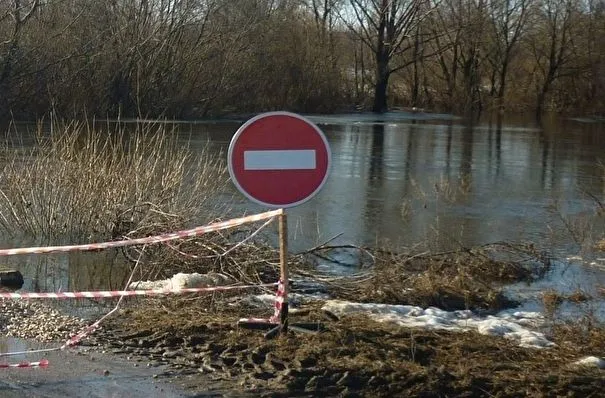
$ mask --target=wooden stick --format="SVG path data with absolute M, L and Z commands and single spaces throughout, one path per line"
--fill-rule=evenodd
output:
M 283 293 L 283 302 L 282 304 L 280 321 L 281 327 L 281 333 L 287 333 L 288 303 L 289 279 L 289 274 L 287 266 L 288 242 L 287 215 L 284 213 L 279 216 L 279 229 L 280 251 L 280 268 L 281 278 L 283 285 L 284 292 Z

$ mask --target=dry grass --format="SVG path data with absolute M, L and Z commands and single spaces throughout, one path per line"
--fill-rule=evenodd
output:
M 400 209 L 400 214 L 403 221 L 409 221 L 410 218 L 413 211 L 412 204 L 411 200 L 407 199 L 403 199 Z
M 553 289 L 548 289 L 541 293 L 542 304 L 543 304 L 545 313 L 549 319 L 555 321 L 555 316 L 560 306 L 566 301 L 577 304 L 589 301 L 594 298 L 589 294 L 581 289 L 577 289 L 569 294 L 563 294 Z
M 579 322 L 552 324 L 549 334 L 556 346 L 548 349 L 536 350 L 519 347 L 509 340 L 473 332 L 457 333 L 448 331 L 413 329 L 377 322 L 363 316 L 355 315 L 335 319 L 322 312 L 320 302 L 304 305 L 299 311 L 290 313 L 290 322 L 321 323 L 325 330 L 317 335 L 292 333 L 273 340 L 264 339 L 260 331 L 235 328 L 235 320 L 241 316 L 267 317 L 271 308 L 248 307 L 245 301 L 236 301 L 233 293 L 208 296 L 143 301 L 140 306 L 130 308 L 109 323 L 105 337 L 112 348 L 150 346 L 149 361 L 160 352 L 182 352 L 182 357 L 174 360 L 173 367 L 199 376 L 193 384 L 207 386 L 199 368 L 211 363 L 217 366 L 210 372 L 224 382 L 223 389 L 241 388 L 265 396 L 289 396 L 307 394 L 315 396 L 489 396 L 595 396 L 602 390 L 602 371 L 595 369 L 577 369 L 571 364 L 586 355 L 603 355 L 605 329 L 593 319 L 586 317 Z M 532 280 L 550 266 L 547 256 L 526 245 L 499 244 L 445 253 L 397 253 L 383 249 L 370 251 L 376 263 L 363 279 L 352 279 L 348 286 L 342 278 L 337 285 L 344 289 L 331 291 L 333 298 L 401 304 L 436 305 L 450 310 L 458 306 L 481 309 L 497 307 L 490 294 L 498 294 L 497 286 L 519 280 Z M 222 259 L 222 266 L 246 269 L 246 265 L 256 262 L 255 269 L 276 261 L 276 251 L 251 245 L 242 247 Z M 220 247 L 213 248 L 206 242 L 189 241 L 180 249 L 209 255 Z M 579 291 L 570 295 L 568 299 L 583 299 Z M 191 263 L 192 270 L 204 265 Z M 329 246 L 323 245 L 317 249 L 329 250 Z M 290 257 L 293 263 L 301 257 Z
M 553 318 L 557 310 L 564 300 L 564 298 L 561 294 L 554 290 L 550 289 L 542 293 L 542 301 L 544 308 L 545 312 L 549 318 Z
M 592 299 L 592 297 L 587 293 L 580 289 L 577 289 L 577 290 L 570 294 L 565 298 L 571 302 L 576 303 L 580 303 L 588 301 Z
M 605 251 L 605 240 L 602 236 L 605 231 L 605 206 L 599 196 L 584 190 L 580 190 L 580 194 L 584 196 L 589 202 L 579 211 L 570 212 L 568 204 L 556 199 L 547 207 L 553 218 L 555 225 L 547 227 L 555 237 L 563 232 L 572 239 L 581 251 L 589 252 L 593 250 L 601 250 Z
M 184 223 L 193 218 L 200 217 L 202 211 L 209 211 L 206 200 L 221 190 L 227 181 L 225 169 L 218 159 L 206 151 L 195 155 L 178 142 L 176 132 L 167 130 L 164 124 L 139 124 L 133 129 L 73 122 L 65 124 L 53 123 L 49 133 L 40 123 L 32 147 L 24 151 L 7 147 L 0 177 L 0 227 L 3 233 L 24 234 L 49 242 L 59 239 L 86 241 L 119 237 L 143 227 L 164 230 Z
M 470 176 L 466 174 L 460 174 L 456 180 L 441 175 L 439 179 L 434 182 L 434 192 L 438 199 L 451 204 L 459 202 L 468 196 L 472 188 L 472 184 Z
M 412 188 L 412 197 L 403 200 L 409 202 L 413 199 L 421 202 L 423 208 L 429 208 L 429 203 L 433 203 L 436 207 L 440 204 L 455 204 L 460 202 L 467 198 L 472 189 L 472 182 L 470 176 L 466 174 L 460 174 L 457 178 L 453 178 L 443 175 L 438 178 L 431 181 L 432 186 L 428 189 L 423 188 L 415 179 L 409 180 Z
M 386 250 L 375 250 L 371 251 L 375 261 L 374 267 L 366 272 L 367 276 L 362 282 L 353 282 L 348 284 L 344 280 L 334 287 L 334 294 L 354 301 L 416 305 L 424 307 L 434 306 L 449 310 L 465 309 L 494 310 L 509 306 L 513 303 L 502 294 L 501 289 L 504 284 L 522 281 L 529 281 L 544 272 L 550 265 L 549 260 L 529 246 L 520 245 L 500 244 L 468 249 L 464 249 L 443 253 L 398 253 Z
M 135 275 L 135 279 L 145 279 L 168 278 L 179 272 L 191 273 L 195 272 L 202 273 L 216 272 L 227 275 L 234 280 L 247 284 L 266 283 L 276 282 L 279 278 L 279 252 L 261 239 L 256 238 L 246 242 L 241 241 L 251 232 L 240 227 L 239 231 L 208 234 L 201 237 L 182 240 L 170 245 L 160 245 L 156 247 L 146 261 L 146 265 L 140 274 Z M 299 271 L 310 272 L 310 266 L 304 263 L 300 256 L 291 256 L 288 260 L 288 267 L 291 274 L 296 275 Z

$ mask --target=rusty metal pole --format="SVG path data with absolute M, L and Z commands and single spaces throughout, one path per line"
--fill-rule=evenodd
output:
M 283 300 L 280 319 L 281 333 L 287 333 L 288 325 L 288 303 L 289 281 L 289 274 L 287 265 L 288 245 L 287 214 L 286 216 L 285 212 L 279 216 L 279 229 L 280 251 L 280 276 L 283 286 Z

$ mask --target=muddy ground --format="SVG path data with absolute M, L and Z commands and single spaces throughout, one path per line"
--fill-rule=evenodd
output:
M 179 377 L 178 383 L 191 391 L 212 389 L 235 392 L 252 396 L 369 396 L 373 397 L 422 396 L 516 397 L 521 396 L 601 396 L 605 390 L 605 371 L 594 368 L 579 368 L 571 364 L 586 355 L 605 355 L 605 334 L 602 328 L 589 323 L 552 326 L 548 336 L 558 345 L 554 348 L 536 349 L 521 348 L 503 338 L 486 336 L 473 332 L 426 331 L 378 323 L 361 316 L 338 318 L 322 313 L 316 304 L 291 315 L 290 321 L 320 324 L 324 329 L 316 334 L 293 332 L 271 339 L 264 338 L 264 331 L 243 329 L 235 324 L 239 314 L 250 313 L 244 308 L 208 313 L 200 300 L 151 300 L 125 311 L 86 343 L 146 363 L 168 365 L 162 376 Z

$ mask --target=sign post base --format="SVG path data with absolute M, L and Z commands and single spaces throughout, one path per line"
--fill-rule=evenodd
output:
M 316 334 L 325 329 L 321 323 L 295 323 L 289 324 L 288 319 L 288 303 L 284 302 L 281 307 L 279 323 L 270 321 L 266 322 L 253 320 L 241 320 L 238 322 L 238 326 L 248 329 L 257 330 L 267 330 L 264 337 L 268 339 L 271 339 L 280 335 L 285 335 L 290 331 L 308 334 Z
M 325 329 L 324 325 L 320 323 L 293 323 L 289 325 L 283 325 L 279 323 L 244 321 L 239 321 L 237 326 L 244 328 L 254 330 L 268 330 L 263 336 L 267 339 L 271 339 L 281 335 L 284 335 L 290 332 L 309 334 L 317 334 Z

